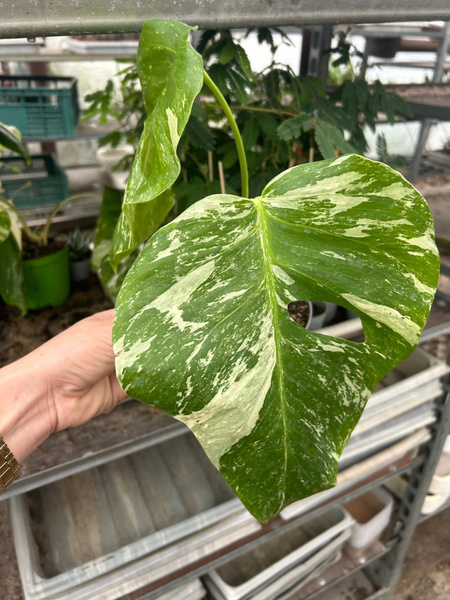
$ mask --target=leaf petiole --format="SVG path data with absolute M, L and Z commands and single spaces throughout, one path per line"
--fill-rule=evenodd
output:
M 249 187 L 247 161 L 242 139 L 236 122 L 229 106 L 221 92 L 206 72 L 204 70 L 204 83 L 211 91 L 217 100 L 220 106 L 224 112 L 234 136 L 239 160 L 240 165 L 242 189 L 241 193 L 243 197 L 248 198 L 249 196 Z

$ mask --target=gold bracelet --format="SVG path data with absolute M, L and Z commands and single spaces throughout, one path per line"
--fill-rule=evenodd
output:
M 21 468 L 17 461 L 0 435 L 0 494 L 4 492 L 8 486 L 18 478 L 21 472 Z

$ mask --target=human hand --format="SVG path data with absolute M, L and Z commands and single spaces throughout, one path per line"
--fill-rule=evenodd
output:
M 126 395 L 122 390 L 115 375 L 112 337 L 113 309 L 84 319 L 52 339 L 23 358 L 0 371 L 0 432 L 13 453 L 19 461 L 26 456 L 52 433 L 70 427 L 81 425 L 97 415 L 111 411 Z

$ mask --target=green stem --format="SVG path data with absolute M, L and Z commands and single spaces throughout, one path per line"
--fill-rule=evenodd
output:
M 206 72 L 204 70 L 204 82 L 214 95 L 225 114 L 229 123 L 234 136 L 240 165 L 241 177 L 242 196 L 248 199 L 249 195 L 248 170 L 246 156 L 241 136 L 236 122 L 229 106 L 221 92 Z
M 82 198 L 89 198 L 96 197 L 101 198 L 98 194 L 85 193 L 81 193 L 69 197 L 64 200 L 58 204 L 49 216 L 39 238 L 40 244 L 44 246 L 47 245 L 48 241 L 49 232 L 53 219 L 63 206 L 69 202 L 75 200 Z
M 26 221 L 14 205 L 9 203 L 7 200 L 0 196 L 0 202 L 4 205 L 16 215 L 22 226 L 23 231 L 30 240 L 34 242 L 39 242 L 40 238 L 39 234 L 35 234 L 28 226 Z

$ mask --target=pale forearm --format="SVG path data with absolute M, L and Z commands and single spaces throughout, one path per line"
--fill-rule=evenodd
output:
M 39 365 L 36 353 L 31 354 L 0 370 L 0 434 L 16 458 L 20 462 L 41 444 L 54 431 L 54 418 L 52 401 L 49 395 L 49 391 L 45 368 Z
M 0 370 L 0 434 L 18 461 L 23 460 L 52 433 L 70 427 L 77 427 L 95 416 L 112 410 L 118 402 L 126 397 L 117 380 L 114 368 L 114 354 L 111 341 L 111 335 L 114 312 L 110 310 L 92 316 L 79 322 L 18 361 Z

